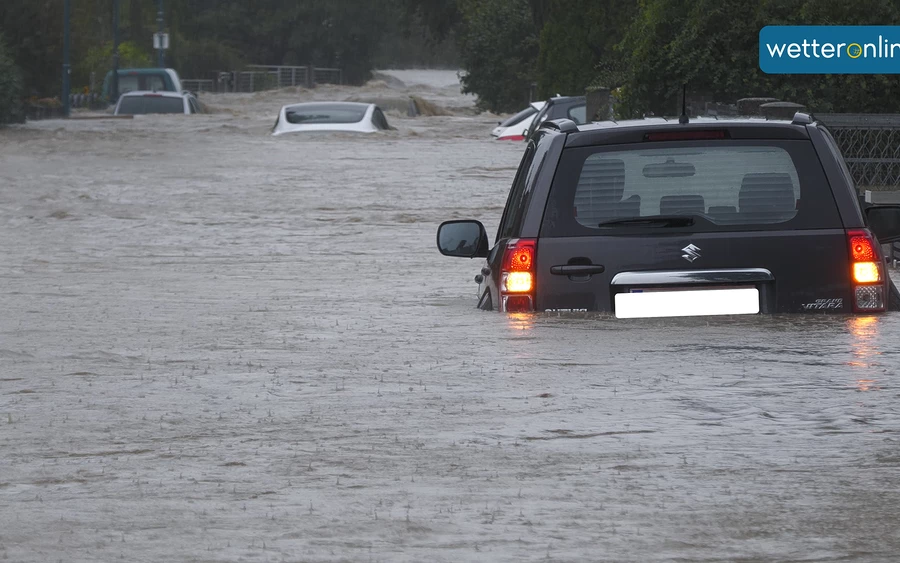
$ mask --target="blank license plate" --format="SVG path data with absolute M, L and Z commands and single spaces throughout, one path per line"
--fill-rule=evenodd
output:
M 628 293 L 619 293 L 615 295 L 615 314 L 617 318 L 637 318 L 724 315 L 759 314 L 759 292 L 757 288 L 737 288 L 732 289 L 665 290 L 663 291 L 647 290 Z

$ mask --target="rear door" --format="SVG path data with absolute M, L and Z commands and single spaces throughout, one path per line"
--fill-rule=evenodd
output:
M 852 310 L 847 237 L 828 183 L 811 143 L 806 140 L 720 140 L 666 141 L 568 148 L 563 151 L 542 221 L 537 257 L 536 310 L 585 310 L 616 311 L 636 299 L 629 294 L 679 290 L 697 291 L 697 308 L 727 289 L 734 299 L 756 299 L 759 312 L 819 311 L 848 312 Z

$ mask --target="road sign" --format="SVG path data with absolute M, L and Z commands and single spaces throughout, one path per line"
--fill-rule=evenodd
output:
M 165 50 L 169 48 L 169 33 L 153 33 L 153 49 L 161 49 Z

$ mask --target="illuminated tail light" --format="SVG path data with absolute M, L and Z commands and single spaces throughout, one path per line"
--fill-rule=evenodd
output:
M 851 265 L 851 277 L 854 287 L 854 310 L 861 312 L 876 312 L 885 310 L 885 282 L 884 265 L 880 250 L 869 230 L 852 230 L 847 232 Z
M 512 239 L 507 244 L 502 261 L 500 290 L 501 300 L 501 307 L 504 312 L 528 312 L 534 310 L 536 239 Z

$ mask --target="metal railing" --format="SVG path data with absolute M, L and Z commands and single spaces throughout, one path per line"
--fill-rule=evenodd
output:
M 184 89 L 195 93 L 206 92 L 216 92 L 216 85 L 214 80 L 208 79 L 183 79 L 181 82 Z
M 852 176 L 859 187 L 900 187 L 900 115 L 894 114 L 816 114 L 816 118 L 825 124 L 832 133 L 847 163 Z
M 342 69 L 336 68 L 322 68 L 310 66 L 266 65 L 246 65 L 243 69 L 236 71 L 219 72 L 215 74 L 215 79 L 183 79 L 182 83 L 186 89 L 197 92 L 204 91 L 223 93 L 247 93 L 289 87 L 300 87 L 311 88 L 318 84 L 330 83 L 335 84 L 343 84 L 343 76 Z M 192 89 L 189 85 L 198 86 L 197 90 Z
M 342 69 L 336 68 L 314 68 L 314 82 L 317 84 L 343 84 Z

